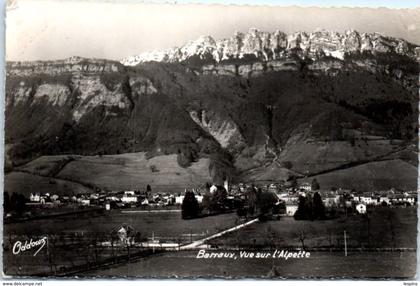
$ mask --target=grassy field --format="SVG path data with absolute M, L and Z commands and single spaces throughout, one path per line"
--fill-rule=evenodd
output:
M 126 153 L 128 154 L 96 156 L 78 156 L 75 160 L 68 163 L 56 176 L 58 178 L 81 182 L 95 185 L 107 190 L 118 191 L 130 189 L 145 189 L 146 185 L 150 184 L 154 191 L 176 192 L 180 192 L 189 187 L 195 187 L 211 180 L 209 170 L 209 159 L 204 158 L 194 163 L 189 167 L 183 168 L 178 165 L 176 155 L 166 155 L 158 156 L 148 159 L 145 157 L 145 153 Z
M 349 168 L 307 178 L 297 181 L 301 182 L 311 182 L 315 177 L 323 189 L 340 186 L 340 187 L 350 189 L 354 188 L 357 190 L 365 191 L 372 190 L 383 190 L 392 188 L 392 187 L 409 191 L 413 191 L 417 190 L 417 167 L 414 166 L 400 159 L 393 160 L 390 160 L 368 163 Z
M 96 270 L 82 275 L 86 276 L 107 276 L 154 277 L 167 278 L 172 277 L 213 278 L 217 277 L 232 278 L 282 278 L 379 278 L 413 278 L 416 271 L 416 252 L 387 253 L 383 252 L 366 253 L 349 253 L 349 257 L 344 257 L 344 253 L 312 252 L 310 258 L 304 259 L 291 259 L 287 260 L 281 259 L 197 259 L 197 251 L 167 253 L 144 259 L 140 261 L 109 269 Z M 275 269 L 276 276 L 269 275 L 273 268 Z
M 303 259 L 239 259 L 197 259 L 197 251 L 180 252 L 160 254 L 137 262 L 109 269 L 104 269 L 86 273 L 87 276 L 97 275 L 102 276 L 165 277 L 219 277 L 242 278 L 246 277 L 263 278 L 404 278 L 413 278 L 416 271 L 417 209 L 411 206 L 410 208 L 378 208 L 369 210 L 369 235 L 367 228 L 367 220 L 359 216 L 322 221 L 297 221 L 289 217 L 284 217 L 280 220 L 253 224 L 237 231 L 208 242 L 219 250 L 207 250 L 213 252 L 233 252 L 237 254 L 238 250 L 230 250 L 238 247 L 256 252 L 272 252 L 276 249 L 279 250 L 302 247 L 299 235 L 303 230 L 305 247 L 312 248 L 311 257 Z M 377 248 L 411 248 L 406 251 L 386 251 L 374 249 L 369 250 L 360 248 L 369 246 Z M 347 242 L 350 250 L 347 257 L 344 256 L 343 245 L 343 233 L 345 229 L 347 233 Z M 315 251 L 317 247 L 327 248 L 323 251 Z
M 270 221 L 263 223 L 255 223 L 234 233 L 229 234 L 223 237 L 215 239 L 209 243 L 221 247 L 242 247 L 246 248 L 273 247 L 302 247 L 301 237 L 304 236 L 304 243 L 305 247 L 316 248 L 342 248 L 344 245 L 344 230 L 347 234 L 347 243 L 348 247 L 360 248 L 361 247 L 395 248 L 416 248 L 417 242 L 417 207 L 399 208 L 379 208 L 369 209 L 369 227 L 367 219 L 361 216 L 354 216 L 344 217 L 332 220 L 316 221 L 297 221 L 290 217 L 283 217 L 278 221 Z
M 111 249 L 94 247 L 94 241 L 109 241 L 112 230 L 116 230 L 124 223 L 131 225 L 135 231 L 139 232 L 142 239 L 154 237 L 162 242 L 171 242 L 186 243 L 212 234 L 233 226 L 238 222 L 236 214 L 226 214 L 191 220 L 181 220 L 181 212 L 155 213 L 123 213 L 118 210 L 113 210 L 101 215 L 86 214 L 45 219 L 4 225 L 4 268 L 7 274 L 32 274 L 42 272 L 51 271 L 51 264 L 45 247 L 37 256 L 33 257 L 34 249 L 17 255 L 12 255 L 12 246 L 18 240 L 23 242 L 31 239 L 36 240 L 47 235 L 49 239 L 49 252 L 53 254 L 52 263 L 58 267 L 64 266 L 73 266 L 94 261 L 98 258 L 103 259 L 111 256 Z M 116 255 L 125 254 L 125 249 L 116 250 Z
M 17 169 L 31 174 L 55 177 L 51 180 L 34 177 L 25 176 L 20 172 L 11 172 L 6 175 L 6 186 L 8 191 L 14 191 L 26 194 L 35 184 L 40 192 L 51 192 L 51 181 L 61 182 L 57 190 L 73 193 L 83 192 L 74 182 L 78 182 L 87 186 L 96 186 L 109 191 L 123 191 L 129 189 L 144 189 L 148 183 L 152 186 L 153 191 L 173 192 L 180 193 L 186 188 L 193 188 L 211 181 L 209 169 L 210 159 L 203 158 L 186 168 L 182 168 L 178 164 L 176 155 L 162 155 L 147 159 L 144 152 L 115 155 L 91 156 L 43 156 L 22 166 Z M 290 170 L 282 167 L 276 163 L 266 166 L 249 170 L 241 175 L 244 181 L 270 181 L 274 178 L 287 180 L 291 175 L 311 173 L 357 161 L 367 155 L 360 152 L 368 152 L 363 148 L 352 148 L 349 142 L 321 142 L 304 144 L 305 146 L 291 148 L 286 155 L 281 155 L 280 161 L 290 161 L 293 166 Z M 316 178 L 324 190 L 334 187 L 362 190 L 381 190 L 395 187 L 411 191 L 417 188 L 417 168 L 413 165 L 400 159 L 394 159 L 390 156 L 387 160 L 362 164 L 299 180 L 299 184 Z M 395 150 L 398 146 L 384 143 L 380 140 L 367 143 L 361 142 L 356 144 L 366 144 L 372 148 L 370 152 L 372 158 Z M 313 158 L 305 163 L 298 153 L 304 149 L 305 156 L 312 154 Z M 349 151 L 343 155 L 341 149 Z M 290 156 L 298 161 L 290 160 Z M 67 184 L 66 180 L 73 182 Z
M 162 155 L 147 159 L 144 152 L 138 153 L 129 153 L 117 155 L 89 156 L 69 155 L 40 157 L 24 165 L 5 175 L 5 190 L 11 193 L 16 192 L 28 195 L 32 192 L 66 194 L 88 193 L 93 191 L 86 187 L 97 187 L 110 191 L 124 191 L 130 189 L 140 189 L 145 190 L 147 183 L 151 185 L 154 192 L 182 192 L 187 188 L 193 188 L 211 181 L 209 169 L 210 159 L 203 158 L 186 168 L 182 168 L 178 164 L 176 155 Z
M 256 251 L 271 251 L 302 246 L 298 234 L 303 231 L 305 236 L 304 243 L 313 253 L 309 259 L 290 260 L 276 259 L 217 259 L 196 259 L 197 251 L 168 253 L 147 258 L 125 265 L 88 273 L 85 275 L 104 275 L 153 277 L 158 276 L 194 276 L 265 277 L 275 265 L 277 275 L 285 277 L 386 277 L 412 277 L 415 272 L 416 225 L 417 227 L 416 208 L 378 208 L 369 212 L 369 235 L 367 228 L 367 220 L 359 216 L 323 221 L 296 221 L 292 218 L 284 217 L 280 220 L 254 224 L 208 242 L 221 250 L 239 247 Z M 58 267 L 78 265 L 95 261 L 96 257 L 103 260 L 111 256 L 111 249 L 94 247 L 94 239 L 107 240 L 111 231 L 126 223 L 141 233 L 143 239 L 154 237 L 162 242 L 174 242 L 185 243 L 205 237 L 239 223 L 235 213 L 190 220 L 182 220 L 179 213 L 124 213 L 119 210 L 113 210 L 102 215 L 94 215 L 88 214 L 4 225 L 4 263 L 7 274 L 28 274 L 51 270 L 51 259 L 44 249 L 34 258 L 30 251 L 20 255 L 12 255 L 11 246 L 18 240 L 23 241 L 48 236 L 50 243 L 49 253 L 54 253 L 53 264 Z M 382 252 L 356 249 L 369 246 L 377 248 L 411 248 L 409 251 Z M 343 233 L 345 229 L 348 235 L 349 257 L 343 258 Z M 77 234 L 75 239 L 60 239 L 67 236 Z M 328 248 L 325 252 L 316 251 L 317 247 Z M 116 249 L 117 253 L 124 254 L 127 249 Z M 332 246 L 333 252 L 327 251 Z
M 32 275 L 40 273 L 48 273 L 55 274 L 55 270 L 58 274 L 62 268 L 78 265 L 82 265 L 94 261 L 94 253 L 93 248 L 89 248 L 89 244 L 82 245 L 78 244 L 72 245 L 71 244 L 64 246 L 52 246 L 50 242 L 47 252 L 47 247 L 45 247 L 35 256 L 32 254 L 37 250 L 22 252 L 16 255 L 12 255 L 10 247 L 5 248 L 3 258 L 3 269 L 6 275 Z M 98 258 L 102 259 L 110 257 L 111 254 L 109 250 L 98 251 Z M 34 240 L 41 238 L 32 236 Z
M 28 198 L 31 193 L 39 193 L 44 194 L 46 193 L 62 195 L 69 195 L 81 193 L 90 193 L 93 191 L 80 184 L 64 180 L 53 178 L 44 177 L 27 173 L 21 172 L 13 172 L 5 174 L 4 180 L 4 190 L 11 194 L 15 192 L 23 194 Z
M 70 215 L 63 217 L 52 218 L 44 220 L 38 220 L 35 222 L 30 222 L 7 224 L 4 227 L 4 233 L 8 235 L 26 235 L 37 234 L 50 235 L 64 233 L 104 233 L 108 234 L 113 230 L 120 227 L 124 223 L 133 227 L 135 231 L 139 231 L 144 237 L 151 237 L 153 232 L 156 237 L 177 237 L 185 235 L 189 239 L 189 234 L 204 236 L 212 234 L 235 225 L 238 219 L 235 213 L 225 214 L 215 216 L 211 216 L 198 219 L 186 220 L 181 219 L 181 213 L 168 212 L 156 213 L 124 213 L 119 210 L 112 210 L 100 215 L 92 216 L 91 214 L 83 216 L 79 215 L 75 216 Z
M 304 142 L 300 140 L 294 141 L 292 137 L 289 143 L 280 156 L 280 161 L 288 161 L 292 162 L 292 169 L 296 171 L 304 174 L 307 172 L 314 173 L 340 166 L 347 163 L 365 160 L 387 154 L 398 149 L 399 146 L 391 144 L 389 140 L 356 140 L 353 145 L 348 141 L 324 141 Z
M 43 156 L 36 159 L 22 166 L 16 168 L 16 170 L 19 170 L 43 176 L 53 176 L 59 172 L 67 163 L 76 158 L 76 156 L 58 155 L 56 156 Z

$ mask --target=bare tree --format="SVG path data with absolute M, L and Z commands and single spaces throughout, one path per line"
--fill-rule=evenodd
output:
M 141 233 L 138 231 L 136 231 L 134 237 L 134 241 L 135 243 L 139 243 L 141 242 L 143 238 Z
M 271 248 L 275 248 L 275 243 L 276 233 L 272 228 L 270 225 L 266 228 L 266 238 L 268 243 L 270 247 Z
M 296 233 L 296 235 L 302 246 L 303 251 L 305 248 L 305 241 L 307 238 L 307 234 L 304 228 L 300 228 Z

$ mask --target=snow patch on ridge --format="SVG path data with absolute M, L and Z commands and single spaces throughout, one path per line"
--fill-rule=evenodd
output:
M 123 65 L 133 66 L 142 63 L 151 61 L 164 62 L 182 62 L 192 57 L 197 56 L 202 59 L 212 59 L 216 62 L 233 58 L 242 58 L 248 55 L 252 55 L 261 60 L 267 61 L 279 58 L 284 53 L 297 52 L 303 57 L 307 57 L 315 59 L 320 54 L 328 55 L 340 59 L 344 59 L 345 53 L 354 53 L 363 51 L 378 52 L 393 52 L 406 55 L 411 57 L 415 57 L 414 45 L 409 45 L 406 40 L 387 37 L 377 33 L 358 33 L 357 31 L 351 30 L 341 33 L 330 31 L 321 30 L 310 33 L 302 32 L 298 32 L 287 35 L 281 31 L 277 31 L 273 33 L 260 31 L 253 28 L 247 33 L 235 33 L 232 37 L 215 41 L 211 36 L 203 36 L 196 40 L 189 42 L 183 46 L 163 51 L 154 51 L 150 53 L 143 53 L 139 55 L 130 57 L 121 61 Z

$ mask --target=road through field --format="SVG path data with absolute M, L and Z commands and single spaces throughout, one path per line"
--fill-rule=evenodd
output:
M 121 213 L 129 213 L 127 214 L 134 213 L 166 213 L 177 212 L 181 212 L 181 210 L 179 209 L 169 209 L 165 210 L 135 210 L 121 211 Z
M 198 240 L 186 245 L 181 246 L 179 249 L 181 250 L 185 250 L 192 249 L 196 248 L 204 243 L 209 240 L 219 237 L 223 235 L 240 229 L 244 227 L 254 223 L 258 221 L 258 218 L 247 222 L 228 229 L 212 235 L 208 237 Z

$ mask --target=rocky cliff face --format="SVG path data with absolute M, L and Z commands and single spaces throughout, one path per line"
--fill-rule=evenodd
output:
M 307 58 L 316 59 L 323 56 L 329 56 L 341 59 L 348 55 L 365 52 L 376 53 L 394 53 L 414 58 L 420 55 L 415 46 L 402 39 L 397 39 L 384 36 L 379 34 L 359 33 L 353 30 L 342 33 L 327 31 L 318 31 L 310 33 L 298 32 L 288 35 L 280 31 L 272 33 L 260 31 L 256 29 L 251 29 L 246 33 L 237 33 L 228 39 L 216 40 L 210 36 L 206 36 L 190 42 L 181 47 L 171 49 L 164 51 L 156 51 L 149 53 L 145 53 L 122 60 L 121 64 L 132 66 L 142 63 L 152 61 L 172 63 L 185 61 L 195 58 L 206 61 L 220 62 L 233 59 L 241 59 L 245 57 L 254 57 L 263 61 L 281 59 L 290 54 L 295 54 L 302 58 Z
M 123 61 L 124 65 L 113 61 L 77 58 L 46 62 L 7 62 L 6 97 L 6 133 L 7 167 L 11 168 L 38 156 L 50 154 L 70 154 L 95 155 L 145 151 L 148 158 L 162 154 L 176 154 L 179 166 L 186 167 L 203 157 L 211 160 L 209 173 L 215 180 L 229 177 L 244 180 L 275 180 L 311 176 L 380 160 L 402 160 L 417 167 L 416 147 L 418 132 L 418 84 L 419 66 L 417 60 L 419 49 L 403 40 L 372 34 L 362 34 L 352 31 L 341 34 L 324 31 L 289 35 L 280 32 L 269 33 L 252 30 L 246 34 L 239 33 L 228 39 L 216 41 L 209 37 L 203 37 L 179 49 L 144 55 Z
M 51 106 L 55 108 L 72 107 L 71 118 L 77 122 L 87 113 L 100 106 L 105 107 L 108 115 L 112 115 L 112 110 L 124 110 L 133 108 L 133 97 L 155 94 L 157 91 L 149 79 L 139 76 L 133 76 L 128 79 L 120 75 L 125 72 L 118 63 L 106 61 L 90 60 L 79 58 L 73 58 L 55 62 L 17 63 L 8 63 L 7 76 L 12 84 L 8 86 L 8 92 L 6 98 L 6 105 L 10 108 L 26 105 L 31 106 L 42 104 Z M 130 96 L 126 92 L 126 88 L 130 89 Z
M 79 72 L 90 73 L 102 73 L 117 72 L 123 69 L 122 65 L 116 62 L 106 60 L 94 59 L 87 59 L 79 57 L 72 57 L 64 60 L 50 61 L 20 62 L 6 62 L 6 72 L 7 76 L 32 76 L 38 74 L 59 75 L 65 73 L 75 73 Z

